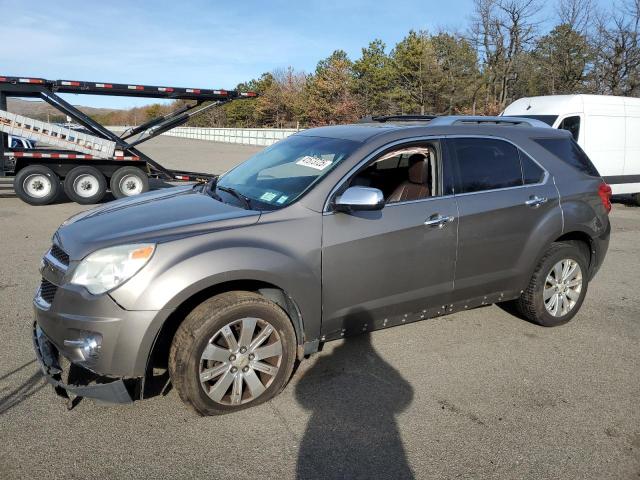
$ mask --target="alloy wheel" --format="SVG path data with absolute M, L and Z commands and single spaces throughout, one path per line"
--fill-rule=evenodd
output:
M 219 330 L 209 341 L 201 354 L 198 373 L 201 386 L 207 395 L 215 402 L 226 405 L 238 405 L 250 402 L 264 393 L 276 377 L 282 362 L 282 342 L 275 328 L 267 321 L 257 318 L 243 318 L 229 323 Z
M 583 286 L 583 278 L 580 266 L 574 259 L 563 259 L 556 263 L 546 277 L 545 284 L 543 291 L 543 296 L 545 307 L 548 313 L 555 317 L 561 317 L 566 315 L 574 308 L 580 297 Z

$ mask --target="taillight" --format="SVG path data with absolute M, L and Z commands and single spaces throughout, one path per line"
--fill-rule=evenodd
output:
M 612 206 L 611 202 L 612 190 L 610 186 L 606 183 L 602 183 L 599 187 L 598 191 L 598 195 L 599 195 L 607 213 L 611 211 Z

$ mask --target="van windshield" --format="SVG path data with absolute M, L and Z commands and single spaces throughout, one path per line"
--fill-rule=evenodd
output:
M 359 142 L 335 138 L 294 135 L 265 149 L 220 177 L 216 185 L 216 195 L 225 201 L 242 204 L 248 208 L 271 210 L 281 208 L 292 203 L 313 185 L 345 159 L 359 146 Z
M 557 115 L 505 115 L 505 117 L 511 117 L 528 118 L 538 120 L 543 122 L 549 125 L 549 126 L 553 126 L 558 117 Z

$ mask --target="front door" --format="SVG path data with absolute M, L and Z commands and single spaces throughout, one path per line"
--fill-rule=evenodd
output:
M 358 332 L 382 328 L 425 318 L 444 310 L 452 293 L 457 239 L 457 207 L 453 196 L 442 196 L 441 166 L 438 143 L 402 148 L 379 157 L 351 180 L 351 184 L 364 185 L 382 190 L 388 203 L 380 211 L 343 213 L 330 211 L 323 216 L 322 263 L 323 289 L 323 336 L 327 340 Z

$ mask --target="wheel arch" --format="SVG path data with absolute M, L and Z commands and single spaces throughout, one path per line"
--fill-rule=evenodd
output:
M 279 305 L 290 319 L 294 328 L 298 350 L 297 354 L 299 358 L 305 355 L 304 346 L 305 338 L 304 324 L 300 308 L 291 295 L 281 287 L 266 281 L 251 279 L 235 279 L 214 284 L 202 288 L 181 301 L 170 315 L 165 320 L 156 335 L 147 359 L 147 376 L 151 374 L 154 368 L 165 368 L 171 344 L 177 330 L 188 314 L 198 305 L 207 299 L 219 294 L 234 291 L 250 291 L 261 295 Z

